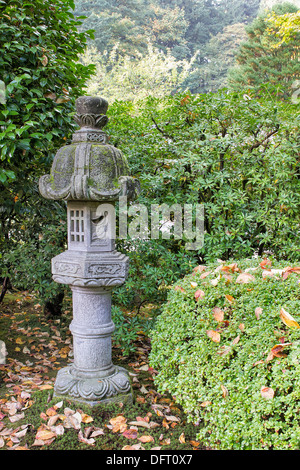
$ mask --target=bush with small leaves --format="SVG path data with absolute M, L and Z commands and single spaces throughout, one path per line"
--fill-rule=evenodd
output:
M 207 446 L 217 449 L 299 449 L 300 443 L 300 388 L 300 332 L 299 317 L 300 297 L 299 293 L 300 267 L 293 267 L 289 263 L 270 260 L 253 259 L 236 262 L 221 262 L 198 268 L 171 289 L 168 300 L 152 334 L 151 366 L 157 370 L 156 383 L 160 391 L 169 391 L 189 416 L 189 420 L 200 424 L 198 438 Z

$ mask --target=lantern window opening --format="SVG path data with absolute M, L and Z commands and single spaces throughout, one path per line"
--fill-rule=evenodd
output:
M 70 210 L 70 240 L 73 242 L 84 242 L 84 211 L 82 210 Z

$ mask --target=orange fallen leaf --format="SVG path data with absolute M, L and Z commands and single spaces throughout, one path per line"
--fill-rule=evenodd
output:
M 15 344 L 20 344 L 20 345 L 25 343 L 25 341 L 24 341 L 19 337 L 18 337 L 15 342 L 17 343 Z
M 52 431 L 43 425 L 41 425 L 40 428 L 38 428 L 36 436 L 37 441 L 38 440 L 46 441 L 48 440 L 56 437 L 56 433 Z
M 175 288 L 176 291 L 180 290 L 178 291 L 185 292 L 185 290 L 180 286 L 175 286 L 174 290 Z
M 295 273 L 300 274 L 300 267 L 288 267 L 283 270 L 282 276 L 284 280 L 291 274 L 289 273 Z
M 237 265 L 237 263 L 232 263 L 234 264 L 226 265 L 225 265 L 221 267 L 221 271 L 230 272 L 235 273 L 233 272 L 238 272 L 240 271 Z
M 268 362 L 274 358 L 274 357 L 278 357 L 278 358 L 287 356 L 283 351 L 285 347 L 290 345 L 293 343 L 280 343 L 282 344 L 277 344 L 271 348 L 271 349 L 266 360 Z
M 179 442 L 183 444 L 186 442 L 185 439 L 184 431 L 179 437 Z
M 269 399 L 273 399 L 275 393 L 273 389 L 268 387 L 262 387 L 261 390 L 261 394 L 262 398 Z
M 260 263 L 259 264 L 262 269 L 269 269 L 269 268 L 272 264 L 272 263 L 269 259 L 265 259 Z
M 255 277 L 251 274 L 245 272 L 240 274 L 239 275 L 236 280 L 236 283 L 249 283 L 255 280 Z
M 288 326 L 289 327 L 298 329 L 300 326 L 288 312 L 283 308 L 281 308 L 280 313 L 280 317 L 284 324 Z
M 192 446 L 195 447 L 199 447 L 200 443 L 200 442 L 192 440 L 189 441 Z
M 228 396 L 228 390 L 222 383 L 221 386 L 223 399 L 224 398 L 227 396 Z
M 203 298 L 205 294 L 204 291 L 203 291 L 199 289 L 195 292 L 194 296 L 197 301 L 199 298 Z
M 38 388 L 41 390 L 48 390 L 53 389 L 53 386 L 49 384 L 46 384 L 42 385 Z
M 226 293 L 225 298 L 231 303 L 235 301 L 235 300 L 231 295 L 227 294 Z
M 219 307 L 215 307 L 213 310 L 213 315 L 216 321 L 221 322 L 223 321 L 224 317 L 224 313 Z
M 119 415 L 115 417 L 110 419 L 109 423 L 113 425 L 113 426 L 117 424 L 126 423 L 127 420 L 126 419 L 123 415 Z
M 89 416 L 88 414 L 82 413 L 81 414 L 82 422 L 86 424 L 87 423 L 89 423 L 93 421 L 93 417 Z
M 263 311 L 261 307 L 257 307 L 255 310 L 255 314 L 257 319 L 259 320 L 260 316 L 262 312 Z
M 146 435 L 144 435 L 139 438 L 138 439 L 140 442 L 145 443 L 150 442 L 154 442 L 154 438 L 152 436 Z
M 129 429 L 122 433 L 123 436 L 129 439 L 136 439 L 138 434 L 136 430 L 134 429 Z
M 56 415 L 57 413 L 56 409 L 53 407 L 49 408 L 46 411 L 46 415 L 50 417 Z
M 211 404 L 211 401 L 205 401 L 200 404 L 201 407 L 205 407 Z
M 212 339 L 212 341 L 216 342 L 220 342 L 220 338 L 221 338 L 219 333 L 217 331 L 211 330 L 207 330 L 206 332 L 208 337 L 211 339 Z
M 201 265 L 196 266 L 193 270 L 195 272 L 201 272 L 205 271 L 206 267 L 207 266 Z

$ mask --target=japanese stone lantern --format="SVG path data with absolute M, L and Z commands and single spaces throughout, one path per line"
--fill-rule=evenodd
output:
M 73 337 L 74 360 L 72 364 L 59 370 L 55 381 L 54 392 L 55 396 L 66 396 L 72 399 L 92 405 L 109 401 L 124 401 L 132 400 L 132 391 L 129 377 L 125 369 L 112 363 L 111 336 L 114 330 L 114 324 L 111 317 L 111 293 L 113 288 L 124 284 L 128 270 L 128 258 L 115 250 L 115 203 L 120 196 L 127 196 L 128 200 L 133 199 L 139 191 L 139 182 L 128 175 L 127 161 L 120 151 L 108 143 L 108 137 L 102 129 L 108 121 L 106 114 L 108 106 L 107 100 L 96 97 L 81 97 L 76 100 L 76 121 L 80 127 L 73 135 L 71 143 L 59 149 L 54 159 L 50 174 L 40 178 L 39 187 L 41 195 L 48 199 L 67 200 L 68 240 L 68 249 L 52 259 L 52 270 L 53 280 L 59 283 L 70 285 L 72 291 L 73 315 L 70 327 Z

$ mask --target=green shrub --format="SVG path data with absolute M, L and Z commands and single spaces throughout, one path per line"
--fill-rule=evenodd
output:
M 260 265 L 261 259 L 238 261 L 239 272 L 235 271 L 236 263 L 223 263 L 208 265 L 203 272 L 195 271 L 171 289 L 163 311 L 152 334 L 151 366 L 157 370 L 156 383 L 160 391 L 169 391 L 183 407 L 192 422 L 200 422 L 198 438 L 206 445 L 216 449 L 299 449 L 300 445 L 300 328 L 297 323 L 295 328 L 281 316 L 287 311 L 295 320 L 299 319 L 300 298 L 299 293 L 299 272 L 288 272 L 283 276 L 280 272 L 266 270 L 268 266 Z M 238 277 L 248 268 L 253 268 L 242 277 L 252 276 L 249 283 L 238 283 Z M 273 261 L 272 269 L 281 269 L 289 264 Z M 196 301 L 194 293 L 198 291 L 202 295 Z

